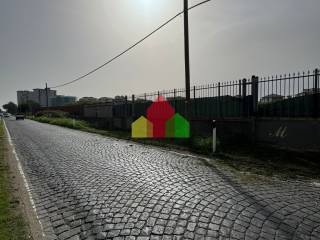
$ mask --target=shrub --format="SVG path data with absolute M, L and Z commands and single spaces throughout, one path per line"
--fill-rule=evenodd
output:
M 89 127 L 89 124 L 87 122 L 73 119 L 67 118 L 57 118 L 55 119 L 51 119 L 49 123 L 55 125 L 71 128 L 76 129 L 84 129 Z
M 192 146 L 195 151 L 202 153 L 211 153 L 212 151 L 212 137 L 194 137 L 192 142 Z
M 65 118 L 69 117 L 69 113 L 63 111 L 57 110 L 45 110 L 43 111 L 38 112 L 34 115 L 37 117 L 41 117 L 56 118 Z
M 90 128 L 90 124 L 84 121 L 72 119 L 70 118 L 55 118 L 43 116 L 41 116 L 37 117 L 31 118 L 32 120 L 39 121 L 39 122 L 51 124 L 65 127 L 75 129 L 85 129 Z

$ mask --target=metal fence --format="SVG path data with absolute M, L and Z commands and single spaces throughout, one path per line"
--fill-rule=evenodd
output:
M 277 117 L 318 117 L 319 111 L 319 70 L 315 69 L 314 71 L 310 71 L 299 73 L 280 75 L 260 79 L 259 84 L 259 96 L 260 96 L 258 112 L 260 116 Z
M 116 117 L 131 117 L 136 118 L 142 115 L 146 116 L 148 108 L 157 97 L 162 96 L 175 108 L 176 112 L 194 119 L 240 118 L 253 116 L 258 117 L 319 117 L 320 106 L 319 87 L 319 69 L 313 71 L 260 78 L 255 76 L 242 80 L 197 86 L 192 87 L 190 90 L 191 99 L 187 102 L 185 97 L 186 93 L 185 89 L 174 89 L 136 95 L 132 95 L 130 98 L 126 97 L 122 102 L 118 103 L 113 106 L 113 115 Z

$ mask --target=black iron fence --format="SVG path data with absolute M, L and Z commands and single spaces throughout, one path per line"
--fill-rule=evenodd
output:
M 185 89 L 175 89 L 167 91 L 162 91 L 146 94 L 139 95 L 132 102 L 135 110 L 134 115 L 144 115 L 146 114 L 145 110 L 157 97 L 162 96 L 174 107 L 176 111 L 183 115 L 188 115 L 192 118 L 201 118 L 205 119 L 221 117 L 240 117 L 244 115 L 248 116 L 250 112 L 250 102 L 252 101 L 250 95 L 251 90 L 248 81 L 240 81 L 238 82 L 230 82 L 195 86 L 190 89 L 190 99 L 187 103 L 185 96 Z
M 116 117 L 131 117 L 136 118 L 142 115 L 146 116 L 148 108 L 157 97 L 162 96 L 174 107 L 177 112 L 192 119 L 208 119 L 249 117 L 253 116 L 260 117 L 319 117 L 320 108 L 319 85 L 319 70 L 310 71 L 294 74 L 287 74 L 261 78 L 254 76 L 250 78 L 235 81 L 197 86 L 192 87 L 190 90 L 191 99 L 187 102 L 185 97 L 186 93 L 185 89 L 177 89 L 167 90 L 130 96 L 113 105 L 113 115 Z
M 302 72 L 302 73 L 274 76 L 260 79 L 258 93 L 260 97 L 258 111 L 259 116 L 278 117 L 319 117 L 319 77 L 319 70 L 315 69 L 314 71 Z

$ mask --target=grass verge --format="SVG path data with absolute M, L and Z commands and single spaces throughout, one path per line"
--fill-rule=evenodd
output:
M 320 167 L 319 154 L 313 153 L 294 152 L 285 150 L 270 148 L 262 146 L 251 148 L 247 146 L 231 146 L 228 148 L 224 149 L 218 154 L 219 158 L 218 163 L 228 166 L 234 170 L 245 173 L 249 173 L 269 177 L 276 177 L 284 179 L 315 179 L 320 180 Z
M 98 129 L 94 127 L 89 123 L 85 121 L 68 118 L 52 118 L 45 116 L 39 117 L 32 117 L 29 119 L 44 123 L 66 127 L 68 128 L 80 130 L 88 132 L 121 139 L 134 141 L 145 144 L 154 145 L 162 147 L 166 147 L 171 148 L 182 150 L 191 151 L 201 154 L 210 154 L 212 143 L 211 138 L 195 138 L 190 140 L 188 139 L 163 139 L 159 140 L 155 139 L 131 139 L 131 133 L 127 131 L 113 131 L 102 129 Z
M 0 120 L 0 239 L 9 240 L 18 240 L 31 239 L 27 237 L 27 230 L 26 225 L 19 206 L 19 199 L 14 195 L 14 191 L 11 181 L 10 182 L 9 168 L 8 164 L 5 159 L 6 153 L 4 126 L 2 120 Z
M 223 166 L 242 174 L 247 179 L 255 179 L 252 175 L 268 177 L 278 177 L 284 179 L 320 179 L 320 161 L 318 161 L 319 156 L 273 149 L 264 147 L 247 147 L 242 145 L 236 146 L 220 146 L 218 141 L 219 152 L 214 155 L 211 153 L 212 141 L 211 137 L 195 137 L 191 139 L 163 139 L 159 140 L 155 139 L 132 139 L 130 133 L 125 131 L 112 131 L 94 128 L 87 122 L 80 120 L 76 120 L 68 118 L 52 118 L 43 116 L 41 117 L 34 117 L 30 119 L 37 121 L 84 131 L 121 139 L 129 140 L 141 143 L 185 151 L 188 151 L 217 159 L 215 162 Z

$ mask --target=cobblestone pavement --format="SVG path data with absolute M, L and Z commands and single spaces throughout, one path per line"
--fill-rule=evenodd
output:
M 47 239 L 175 239 L 320 239 L 320 188 L 304 182 L 271 180 L 270 182 L 238 183 L 229 173 L 206 165 L 200 159 L 167 151 L 154 147 L 148 147 L 128 142 L 26 120 L 22 121 L 7 120 L 6 122 L 29 183 L 39 217 L 44 228 Z

